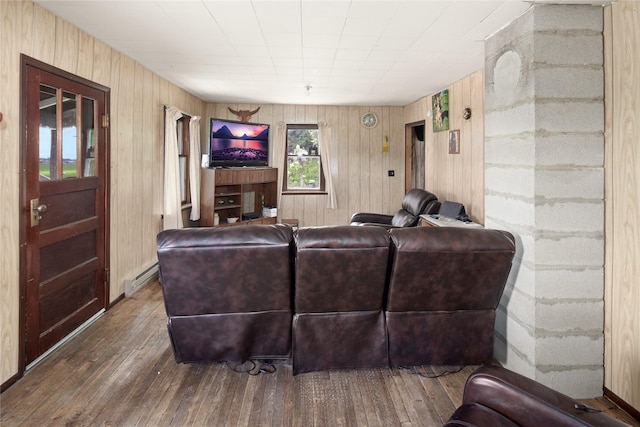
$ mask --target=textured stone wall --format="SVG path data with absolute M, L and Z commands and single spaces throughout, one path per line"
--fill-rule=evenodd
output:
M 505 366 L 578 398 L 602 395 L 603 382 L 604 190 L 604 139 L 603 8 L 583 5 L 538 5 L 487 40 L 485 48 L 485 225 L 489 228 L 508 229 L 517 235 L 518 250 L 511 277 L 499 308 L 496 329 L 496 357 Z

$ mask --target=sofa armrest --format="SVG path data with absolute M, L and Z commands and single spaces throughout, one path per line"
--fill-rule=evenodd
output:
M 370 225 L 377 225 L 384 224 L 391 225 L 393 216 L 384 214 L 372 213 L 356 213 L 352 215 L 350 222 L 351 225 L 364 225 L 364 223 L 376 223 L 374 224 L 367 224 Z
M 586 426 L 604 426 L 619 427 L 628 425 L 598 411 L 579 409 L 580 402 L 524 376 L 498 366 L 488 366 L 479 367 L 468 379 L 464 388 L 463 404 L 476 403 L 490 408 L 508 418 L 521 427 L 554 426 L 563 427 Z

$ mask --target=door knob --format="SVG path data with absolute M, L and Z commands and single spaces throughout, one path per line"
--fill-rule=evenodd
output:
M 42 219 L 41 214 L 44 214 L 48 209 L 47 205 L 39 203 L 39 199 L 32 199 L 30 201 L 31 213 L 30 218 L 31 216 L 31 226 L 34 227 L 39 225 L 39 220 Z

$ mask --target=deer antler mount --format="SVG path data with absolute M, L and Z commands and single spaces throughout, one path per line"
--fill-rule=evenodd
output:
M 251 120 L 252 115 L 256 114 L 260 109 L 260 107 L 252 111 L 246 110 L 233 110 L 232 108 L 228 107 L 228 109 L 231 113 L 236 115 L 240 121 L 247 122 Z

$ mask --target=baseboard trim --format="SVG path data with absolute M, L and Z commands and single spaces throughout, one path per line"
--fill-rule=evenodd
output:
M 606 387 L 603 388 L 605 398 L 606 397 L 614 403 L 637 421 L 640 421 L 640 411 L 631 406 L 631 405 L 622 399 Z
M 18 381 L 23 376 L 18 373 L 17 373 L 11 377 L 6 381 L 0 385 L 0 393 L 2 393 L 7 390 L 7 389 Z

